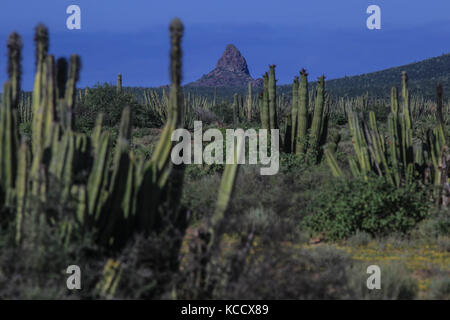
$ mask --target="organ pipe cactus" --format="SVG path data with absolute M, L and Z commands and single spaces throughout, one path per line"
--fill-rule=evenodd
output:
M 236 128 L 238 124 L 239 114 L 239 113 L 238 94 L 236 92 L 233 96 L 233 124 L 235 128 Z
M 275 72 L 275 65 L 271 65 L 269 68 L 268 88 L 269 110 L 269 116 L 270 120 L 269 121 L 270 129 L 278 129 L 277 107 L 276 83 Z
M 33 146 L 33 153 L 38 153 L 39 149 L 41 146 L 41 133 L 42 115 L 43 111 L 41 110 L 44 84 L 44 70 L 45 60 L 47 56 L 49 43 L 48 29 L 43 25 L 41 24 L 36 27 L 35 33 L 36 59 L 36 72 L 33 91 L 33 96 L 32 100 L 33 106 L 32 140 Z
M 325 108 L 324 85 L 324 81 L 325 77 L 321 76 L 318 81 L 317 85 L 316 94 L 315 105 L 310 132 L 309 139 L 309 147 L 308 152 L 317 153 L 320 147 L 320 143 L 322 138 L 322 134 L 326 128 L 325 127 L 326 123 L 323 119 L 327 116 L 324 113 Z
M 268 75 L 266 72 L 263 76 L 263 81 L 264 81 L 263 85 L 262 104 L 260 105 L 261 109 L 261 123 L 262 129 L 266 129 L 268 130 L 270 129 L 270 125 L 269 114 L 270 114 L 269 109 L 269 105 L 268 84 Z
M 309 158 L 316 162 L 320 162 L 322 155 L 322 147 L 326 141 L 329 111 L 327 106 L 327 102 L 325 97 L 324 76 L 319 79 L 317 86 L 315 104 L 312 117 L 312 123 L 309 111 L 309 96 L 307 74 L 306 70 L 302 69 L 300 73 L 300 82 L 298 82 L 298 77 L 295 77 L 292 90 L 293 94 L 291 105 L 291 113 L 289 117 L 289 126 L 285 127 L 290 131 L 289 139 L 285 138 L 285 144 L 290 143 L 290 148 L 285 147 L 285 151 L 295 153 L 298 155 L 303 155 L 308 154 Z
M 247 105 L 247 121 L 249 121 L 249 123 L 252 119 L 252 101 L 253 103 L 252 96 L 252 85 L 250 81 L 248 84 Z
M 135 232 L 148 233 L 175 230 L 177 235 L 182 235 L 187 227 L 187 212 L 179 206 L 183 185 L 184 165 L 174 165 L 170 159 L 173 143 L 171 138 L 175 129 L 182 127 L 183 99 L 181 89 L 181 43 L 183 28 L 182 22 L 175 18 L 170 25 L 171 45 L 171 61 L 170 66 L 171 84 L 166 124 L 151 159 L 147 161 L 130 151 L 131 127 L 131 111 L 129 107 L 124 108 L 117 142 L 113 155 L 110 133 L 102 129 L 102 115 L 97 120 L 93 134 L 89 136 L 73 131 L 71 113 L 75 106 L 75 95 L 80 65 L 78 56 L 72 55 L 68 69 L 64 59 L 59 59 L 56 64 L 53 56 L 48 54 L 48 30 L 42 25 L 36 29 L 37 65 L 32 104 L 33 109 L 31 149 L 24 140 L 19 148 L 16 113 L 12 103 L 13 93 L 11 79 L 19 85 L 20 59 L 10 74 L 10 80 L 5 84 L 0 116 L 0 206 L 9 205 L 16 212 L 16 242 L 20 244 L 24 235 L 22 228 L 23 222 L 28 218 L 27 211 L 30 207 L 29 199 L 47 201 L 49 190 L 53 190 L 55 180 L 61 193 L 60 199 L 62 203 L 71 199 L 76 200 L 76 207 L 74 211 L 75 225 L 63 217 L 52 216 L 50 220 L 58 224 L 63 233 L 62 240 L 66 243 L 75 232 L 93 231 L 98 243 L 109 249 L 116 250 L 122 248 Z M 220 218 L 225 214 L 231 197 L 237 171 L 237 165 L 226 165 L 215 216 Z M 170 268 L 177 268 L 180 239 L 170 249 L 171 255 Z M 9 57 L 20 57 L 19 51 Z M 86 174 L 85 178 L 76 177 L 81 173 Z M 9 46 L 16 51 L 21 46 Z
M 29 157 L 30 157 L 27 143 L 24 141 L 22 141 L 19 151 L 18 158 L 18 167 L 16 179 L 16 195 L 17 201 L 16 224 L 16 243 L 20 244 L 22 237 L 22 229 L 24 217 L 26 211 L 28 188 L 28 173 Z
M 22 48 L 23 46 L 21 38 L 15 31 L 9 36 L 7 45 L 8 49 L 8 70 L 9 78 L 11 89 L 11 105 L 13 109 L 17 109 L 20 95 L 20 86 L 22 73 L 21 68 Z
M 296 129 L 297 134 L 295 139 L 296 145 L 295 150 L 297 154 L 302 154 L 306 151 L 307 145 L 308 118 L 309 99 L 308 92 L 308 75 L 305 69 L 302 69 L 300 73 L 300 79 L 298 95 L 298 102 L 297 131 Z
M 295 141 L 297 129 L 298 115 L 298 102 L 299 86 L 298 77 L 295 77 L 293 82 L 292 89 L 292 97 L 291 118 L 290 116 L 291 122 L 291 132 L 290 143 L 291 141 L 290 150 L 295 153 L 296 142 Z
M 15 186 L 15 180 L 17 168 L 18 127 L 17 129 L 16 113 L 12 106 L 12 91 L 10 82 L 6 82 L 3 88 L 3 104 L 0 110 L 0 203 L 5 202 L 10 205 L 12 201 L 11 197 Z
M 354 176 L 362 175 L 366 180 L 370 171 L 380 176 L 384 176 L 388 182 L 397 186 L 409 184 L 418 179 L 425 183 L 433 183 L 441 186 L 448 177 L 448 173 L 442 170 L 443 160 L 447 156 L 442 156 L 447 148 L 443 126 L 439 123 L 433 130 L 428 130 L 428 137 L 426 142 L 415 146 L 413 144 L 412 126 L 409 108 L 409 95 L 407 87 L 407 74 L 402 72 L 402 101 L 401 108 L 399 108 L 397 88 L 393 87 L 391 91 L 391 112 L 388 118 L 388 133 L 386 141 L 378 130 L 374 112 L 369 112 L 369 124 L 367 125 L 364 119 L 360 120 L 355 112 L 349 112 L 349 122 L 356 159 L 349 158 L 350 168 Z M 338 168 L 332 152 L 326 152 L 326 158 L 334 176 L 342 176 L 342 171 Z M 442 178 L 441 172 L 446 178 Z
M 122 88 L 122 74 L 119 73 L 117 77 L 117 92 L 121 92 Z

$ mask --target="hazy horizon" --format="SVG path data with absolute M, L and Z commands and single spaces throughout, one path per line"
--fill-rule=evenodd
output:
M 34 57 L 33 30 L 38 21 L 48 25 L 50 32 L 50 52 L 57 57 L 77 53 L 82 57 L 83 66 L 79 87 L 91 86 L 99 82 L 114 82 L 118 73 L 123 73 L 124 86 L 153 87 L 168 84 L 168 60 L 169 40 L 167 27 L 172 17 L 178 16 L 185 23 L 185 36 L 183 42 L 183 85 L 194 81 L 213 69 L 228 43 L 233 43 L 246 58 L 252 77 L 259 78 L 270 64 L 276 64 L 278 84 L 289 84 L 302 67 L 308 70 L 312 80 L 322 74 L 331 79 L 377 71 L 415 62 L 450 52 L 450 19 L 448 15 L 450 3 L 425 2 L 401 0 L 391 4 L 387 1 L 367 1 L 351 0 L 344 3 L 324 2 L 320 4 L 301 1 L 284 1 L 276 5 L 268 1 L 250 1 L 243 3 L 233 0 L 225 3 L 168 1 L 164 3 L 149 3 L 145 1 L 135 0 L 132 4 L 118 1 L 59 1 L 56 5 L 48 0 L 30 4 L 22 0 L 6 0 L 0 13 L 0 56 L 6 57 L 6 42 L 8 34 L 16 29 L 24 39 L 23 88 L 29 91 L 32 87 L 34 72 Z M 82 30 L 67 30 L 65 23 L 67 16 L 66 9 L 69 4 L 78 4 L 82 11 Z M 366 9 L 371 4 L 380 5 L 382 12 L 382 30 L 367 30 L 365 22 L 367 18 Z M 6 60 L 0 64 L 0 83 L 6 80 Z

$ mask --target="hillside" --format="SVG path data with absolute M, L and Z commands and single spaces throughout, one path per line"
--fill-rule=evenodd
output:
M 353 96 L 362 94 L 368 91 L 371 95 L 384 96 L 388 95 L 392 86 L 399 84 L 401 72 L 406 71 L 409 77 L 409 84 L 410 90 L 414 93 L 419 93 L 426 96 L 434 96 L 436 84 L 439 82 L 446 88 L 450 88 L 450 54 L 447 54 L 402 66 L 391 68 L 376 72 L 361 75 L 329 80 L 326 84 L 329 92 L 336 95 L 343 96 Z

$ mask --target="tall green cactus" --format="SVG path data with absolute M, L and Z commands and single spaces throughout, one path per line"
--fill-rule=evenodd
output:
M 22 71 L 21 68 L 22 50 L 23 46 L 21 38 L 17 33 L 14 32 L 9 36 L 7 45 L 8 49 L 8 71 L 12 94 L 11 95 L 11 105 L 13 109 L 17 109 L 19 101 L 20 95 L 20 91 Z
M 3 88 L 3 104 L 0 109 L 0 204 L 4 201 L 7 203 L 11 203 L 12 199 L 12 194 L 10 193 L 14 190 L 17 165 L 18 130 L 16 119 L 16 113 L 12 106 L 12 91 L 10 82 L 6 82 Z
M 366 179 L 371 172 L 383 177 L 392 184 L 398 186 L 405 184 L 409 184 L 418 179 L 425 183 L 434 183 L 438 186 L 442 184 L 440 165 L 441 154 L 445 148 L 446 140 L 442 125 L 438 124 L 435 129 L 429 131 L 427 141 L 417 145 L 413 146 L 413 131 L 410 114 L 409 103 L 409 95 L 407 85 L 408 75 L 403 71 L 402 76 L 402 101 L 401 108 L 399 108 L 397 88 L 393 87 L 391 91 L 391 112 L 388 118 L 388 133 L 386 141 L 378 130 L 374 111 L 369 112 L 369 126 L 364 119 L 360 120 L 355 112 L 349 112 L 349 122 L 356 159 L 349 158 L 350 167 L 354 176 L 361 175 Z M 332 172 L 336 176 L 342 176 L 342 171 L 338 168 L 331 151 L 326 156 Z
M 35 34 L 36 58 L 36 72 L 34 84 L 32 101 L 33 105 L 32 139 L 33 147 L 33 153 L 39 153 L 41 147 L 42 113 L 43 115 L 42 106 L 42 100 L 44 92 L 44 84 L 45 72 L 44 70 L 45 62 L 48 52 L 49 42 L 48 29 L 40 23 L 35 30 Z
M 16 179 L 16 193 L 17 201 L 16 224 L 16 243 L 20 244 L 22 237 L 22 230 L 24 218 L 27 207 L 28 183 L 29 178 L 28 173 L 29 157 L 30 157 L 27 143 L 24 141 L 22 141 L 19 151 L 18 160 L 18 169 Z
M 269 111 L 269 121 L 270 129 L 278 129 L 277 104 L 276 84 L 275 71 L 275 65 L 271 65 L 269 68 L 268 89 Z
M 269 109 L 269 105 L 268 84 L 268 75 L 266 72 L 263 76 L 263 89 L 262 100 L 262 104 L 260 104 L 261 112 L 260 110 L 261 116 L 261 125 L 262 129 L 266 129 L 268 130 L 270 129 L 270 125 L 269 114 L 270 114 Z
M 309 98 L 307 74 L 306 70 L 302 69 L 300 73 L 300 83 L 298 83 L 298 77 L 294 78 L 293 88 L 292 107 L 290 118 L 290 124 L 288 128 L 291 130 L 290 139 L 285 139 L 285 144 L 287 140 L 291 145 L 290 149 L 285 147 L 285 151 L 294 153 L 298 155 L 303 155 L 307 154 L 309 158 L 316 162 L 320 162 L 322 155 L 322 147 L 326 141 L 329 111 L 327 106 L 328 104 L 325 96 L 324 81 L 324 76 L 320 77 L 317 86 L 315 104 L 312 120 L 310 124 L 309 105 Z
M 298 109 L 296 137 L 294 141 L 295 141 L 296 145 L 295 150 L 297 154 L 302 154 L 306 152 L 307 144 L 308 120 L 309 115 L 308 114 L 309 102 L 308 78 L 307 80 L 308 75 L 305 69 L 302 69 L 300 73 L 300 79 L 298 96 Z
M 324 128 L 324 124 L 323 120 L 324 120 L 325 99 L 324 94 L 325 94 L 324 89 L 324 76 L 321 76 L 318 81 L 316 91 L 315 105 L 313 117 L 310 131 L 309 142 L 309 149 L 313 152 L 317 151 L 319 146 L 322 135 Z
M 122 90 L 122 74 L 119 73 L 117 77 L 117 92 L 121 92 Z
M 253 103 L 252 96 L 252 84 L 250 81 L 248 84 L 247 105 L 247 121 L 249 121 L 249 123 L 252 119 L 252 101 Z
M 59 59 L 56 64 L 52 55 L 48 55 L 48 30 L 43 26 L 39 26 L 36 31 L 37 63 L 33 102 L 32 149 L 25 141 L 18 147 L 17 121 L 13 108 L 11 78 L 20 86 L 20 76 L 13 74 L 20 71 L 20 61 L 10 74 L 11 80 L 5 84 L 2 105 L 0 113 L 0 206 L 4 205 L 6 199 L 11 208 L 16 208 L 16 241 L 19 245 L 23 237 L 22 225 L 27 216 L 30 199 L 44 201 L 55 180 L 61 193 L 61 203 L 73 198 L 77 204 L 74 214 L 76 225 L 72 225 L 63 217 L 52 217 L 53 223 L 59 223 L 64 233 L 64 241 L 68 242 L 75 231 L 93 231 L 99 243 L 113 250 L 121 248 L 136 231 L 146 233 L 164 231 L 171 228 L 179 235 L 183 234 L 187 226 L 187 214 L 179 205 L 183 187 L 184 165 L 174 165 L 170 159 L 173 145 L 172 136 L 175 129 L 182 127 L 183 98 L 181 88 L 181 41 L 184 29 L 180 20 L 176 19 L 170 24 L 171 44 L 171 85 L 167 120 L 160 139 L 151 159 L 147 161 L 130 151 L 131 125 L 131 111 L 129 107 L 124 108 L 117 142 L 112 156 L 112 145 L 109 132 L 103 130 L 101 115 L 97 120 L 93 134 L 89 136 L 73 131 L 71 112 L 75 106 L 75 95 L 80 65 L 78 56 L 72 56 L 68 70 L 64 59 Z M 224 215 L 229 203 L 237 171 L 237 165 L 226 165 L 215 217 Z M 181 238 L 169 249 L 172 255 L 170 264 L 172 269 L 177 267 Z M 86 173 L 87 177 L 80 179 L 78 173 Z M 19 51 L 9 57 L 20 57 Z
M 237 128 L 239 120 L 239 108 L 238 99 L 238 95 L 236 92 L 233 96 L 233 125 L 236 129 Z
M 294 77 L 294 79 L 292 87 L 292 91 L 291 112 L 291 132 L 290 143 L 291 141 L 290 150 L 295 153 L 296 142 L 295 141 L 297 129 L 298 115 L 298 102 L 299 86 L 298 77 Z

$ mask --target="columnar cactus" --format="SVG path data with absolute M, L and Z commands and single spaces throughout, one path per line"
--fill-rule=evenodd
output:
M 3 88 L 3 98 L 2 100 L 3 104 L 0 108 L 0 205 L 5 200 L 7 204 L 11 204 L 12 200 L 12 196 L 11 191 L 14 189 L 17 166 L 18 131 L 15 111 L 12 107 L 12 90 L 10 82 L 6 82 Z
M 268 87 L 269 110 L 269 114 L 270 122 L 269 120 L 270 129 L 278 129 L 277 106 L 276 101 L 277 103 L 276 86 L 275 69 L 275 65 L 271 65 L 269 70 Z
M 302 154 L 306 152 L 307 144 L 308 118 L 309 99 L 308 80 L 308 75 L 305 69 L 302 69 L 300 73 L 300 77 L 298 104 L 297 129 L 296 131 L 297 133 L 295 141 L 296 145 L 295 150 L 297 154 Z
M 438 83 L 436 89 L 436 95 L 437 99 L 436 104 L 436 114 L 438 122 L 442 125 L 445 125 L 444 121 L 443 110 L 443 91 L 442 84 Z
M 252 119 L 252 101 L 253 103 L 252 96 L 252 85 L 250 81 L 248 84 L 247 105 L 247 121 L 249 121 L 249 123 Z
M 8 45 L 8 71 L 12 94 L 11 95 L 11 105 L 13 109 L 17 109 L 19 101 L 20 95 L 20 89 L 22 72 L 21 68 L 22 48 L 23 46 L 21 38 L 17 33 L 13 32 L 9 37 L 7 47 Z
M 324 75 L 319 80 L 317 86 L 315 104 L 313 112 L 312 123 L 310 123 L 309 106 L 309 96 L 307 74 L 303 68 L 300 73 L 300 84 L 297 77 L 294 78 L 293 88 L 292 107 L 289 119 L 289 125 L 287 128 L 291 131 L 289 139 L 284 139 L 291 145 L 288 149 L 285 145 L 285 151 L 295 153 L 298 155 L 303 155 L 308 154 L 308 157 L 316 162 L 320 162 L 322 155 L 322 147 L 326 141 L 328 122 L 328 101 L 325 96 L 324 81 Z
M 324 76 L 321 76 L 318 81 L 317 85 L 316 94 L 314 113 L 313 115 L 310 133 L 309 140 L 309 150 L 312 150 L 314 152 L 318 149 L 324 128 L 324 123 L 323 121 L 325 116 L 324 113 L 325 108 L 324 85 Z
M 291 135 L 290 140 L 291 144 L 290 149 L 293 152 L 295 152 L 295 148 L 296 144 L 295 139 L 296 137 L 298 117 L 298 100 L 299 86 L 298 77 L 295 77 L 293 82 L 292 89 L 291 113 Z
M 261 125 L 262 129 L 270 129 L 270 125 L 269 114 L 270 114 L 269 110 L 269 106 L 268 85 L 268 75 L 266 72 L 263 76 L 264 82 L 263 87 L 262 104 L 260 105 L 261 109 Z
M 233 124 L 235 128 L 236 128 L 238 124 L 239 114 L 239 108 L 238 95 L 236 92 L 233 96 Z
M 56 65 L 53 56 L 48 55 L 48 30 L 40 25 L 36 33 L 37 70 L 33 95 L 32 148 L 24 141 L 18 146 L 17 121 L 12 103 L 14 94 L 11 83 L 15 81 L 20 94 L 20 75 L 20 60 L 10 71 L 10 80 L 4 86 L 2 104 L 0 108 L 0 206 L 8 205 L 16 211 L 16 241 L 19 245 L 23 237 L 22 225 L 27 216 L 30 199 L 46 201 L 50 187 L 55 180 L 61 193 L 61 203 L 72 199 L 76 201 L 74 216 L 76 224 L 72 224 L 62 217 L 51 217 L 54 223 L 58 223 L 67 243 L 74 232 L 92 231 L 97 238 L 97 242 L 112 250 L 120 249 L 136 231 L 147 233 L 174 230 L 181 236 L 187 227 L 187 214 L 179 205 L 183 185 L 184 165 L 176 165 L 171 162 L 172 136 L 175 129 L 182 127 L 183 96 L 181 90 L 181 41 L 184 29 L 180 20 L 176 19 L 170 24 L 171 44 L 171 85 L 166 123 L 151 160 L 147 161 L 130 151 L 131 127 L 131 111 L 129 107 L 124 108 L 115 152 L 111 155 L 112 144 L 109 132 L 103 130 L 101 114 L 91 136 L 73 132 L 71 112 L 75 106 L 76 84 L 80 67 L 79 57 L 72 56 L 68 70 L 64 59 L 59 59 Z M 215 216 L 223 216 L 228 206 L 237 172 L 237 165 L 226 165 Z M 180 240 L 170 250 L 172 256 L 169 266 L 177 268 Z M 11 45 L 9 50 L 17 50 L 9 56 L 17 59 L 21 46 Z M 78 173 L 86 173 L 85 180 L 77 178 Z M 13 35 L 17 45 L 18 35 Z
M 443 154 L 446 149 L 446 139 L 442 124 L 438 125 L 435 129 L 428 132 L 428 141 L 421 145 L 413 146 L 412 126 L 409 108 L 409 95 L 407 85 L 407 74 L 402 72 L 402 102 L 400 110 L 398 102 L 397 90 L 394 86 L 391 91 L 391 112 L 388 118 L 388 135 L 386 141 L 382 136 L 377 128 L 374 111 L 369 112 L 369 126 L 365 123 L 364 119 L 360 120 L 355 112 L 349 113 L 349 122 L 356 159 L 349 158 L 350 167 L 354 176 L 361 175 L 367 179 L 369 172 L 385 177 L 387 181 L 396 186 L 412 183 L 416 178 L 425 183 L 433 183 L 437 185 L 442 185 L 444 180 L 449 177 L 442 178 L 441 173 Z M 342 171 L 337 168 L 337 164 L 331 152 L 327 152 L 326 157 L 334 176 L 342 176 Z
M 48 52 L 49 42 L 48 29 L 40 23 L 35 30 L 35 39 L 36 53 L 36 72 L 32 99 L 33 107 L 32 139 L 33 147 L 33 153 L 38 153 L 41 146 L 42 116 L 43 111 L 41 110 L 42 106 L 42 101 L 44 86 L 44 77 L 45 79 L 44 70 L 45 61 Z
M 117 92 L 121 92 L 122 88 L 122 74 L 119 73 L 117 77 Z

